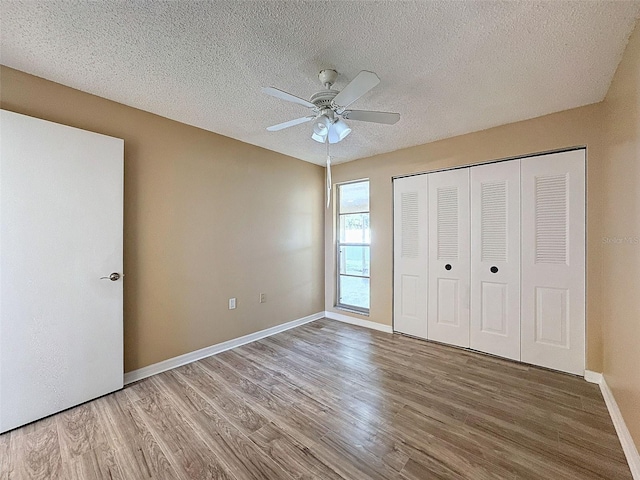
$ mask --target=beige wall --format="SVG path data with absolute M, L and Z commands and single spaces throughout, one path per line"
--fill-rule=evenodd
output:
M 640 24 L 632 35 L 604 102 L 605 122 L 605 151 L 604 174 L 605 194 L 603 198 L 603 236 L 608 238 L 610 243 L 604 243 L 603 260 L 603 313 L 604 377 L 612 390 L 636 445 L 640 451 Z
M 159 361 L 321 311 L 324 303 L 323 199 L 324 168 L 94 96 L 4 67 L 0 67 L 0 106 L 4 109 L 125 139 L 124 284 L 125 371 L 130 371 Z M 238 309 L 231 311 L 227 307 L 228 297 L 238 298 Z M 260 292 L 266 293 L 267 303 L 259 304 Z
M 602 104 L 597 104 L 520 122 L 338 165 L 332 169 L 334 183 L 363 178 L 370 178 L 370 223 L 372 231 L 371 260 L 371 301 L 370 316 L 366 317 L 335 309 L 335 264 L 334 219 L 328 214 L 325 221 L 325 248 L 326 264 L 325 287 L 326 297 L 325 310 L 365 319 L 387 325 L 392 324 L 392 176 L 435 170 L 454 166 L 470 164 L 576 146 L 587 146 L 588 229 L 587 290 L 587 364 L 589 369 L 597 371 L 602 370 L 602 339 L 601 322 L 602 316 L 601 245 L 602 203 L 603 190 L 602 171 L 603 156 L 602 145 Z M 425 119 L 426 125 L 438 119 Z M 391 135 L 394 127 L 388 127 Z

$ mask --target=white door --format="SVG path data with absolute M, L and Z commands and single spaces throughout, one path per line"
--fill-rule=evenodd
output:
M 394 330 L 403 333 L 427 339 L 427 320 L 426 316 L 427 296 L 427 175 L 418 175 L 394 180 Z
M 428 239 L 428 339 L 469 348 L 470 263 L 469 180 L 469 168 L 454 170 L 428 174 L 428 194 L 429 200 Z
M 470 169 L 471 187 L 471 299 L 470 348 L 520 361 L 520 159 L 473 167 Z
M 1 110 L 0 116 L 0 433 L 121 388 L 123 383 L 123 303 L 122 280 L 100 279 L 114 273 L 122 273 L 123 257 L 123 140 L 109 137 Z
M 585 357 L 585 150 L 578 150 L 529 158 L 521 160 L 522 198 L 522 343 L 521 359 L 525 362 L 580 375 L 584 373 Z

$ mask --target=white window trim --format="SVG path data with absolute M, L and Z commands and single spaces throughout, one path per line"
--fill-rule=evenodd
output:
M 360 275 L 340 274 L 340 248 L 344 246 L 365 246 L 369 248 L 369 252 L 371 252 L 371 242 L 367 243 L 357 243 L 349 242 L 341 243 L 340 238 L 340 219 L 341 215 L 340 210 L 340 188 L 345 185 L 368 182 L 370 185 L 370 180 L 366 178 L 341 183 L 336 185 L 336 231 L 337 229 L 335 254 L 336 266 L 336 275 L 335 279 L 336 291 L 336 295 L 334 308 L 362 315 L 369 316 L 370 312 L 370 294 L 369 297 L 369 308 L 364 308 L 348 304 L 344 304 L 340 302 L 340 276 L 346 276 L 360 278 L 369 278 L 369 292 L 371 288 L 371 274 L 366 276 Z M 348 214 L 355 214 L 364 213 L 369 214 L 369 222 L 370 220 L 370 203 L 367 211 L 351 212 Z

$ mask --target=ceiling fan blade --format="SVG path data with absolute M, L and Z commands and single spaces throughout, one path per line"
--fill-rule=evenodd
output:
M 363 121 L 384 124 L 392 125 L 398 122 L 401 114 L 397 113 L 370 111 L 352 110 L 345 110 L 342 115 L 344 119 Z
M 273 87 L 263 87 L 262 92 L 271 96 L 284 100 L 302 105 L 311 108 L 315 108 L 314 104 L 308 101 Z
M 312 115 L 312 116 L 303 117 L 285 122 L 275 125 L 266 128 L 269 131 L 277 131 L 293 126 L 313 120 L 316 117 Z
M 333 104 L 339 107 L 343 108 L 347 107 L 378 84 L 380 81 L 379 77 L 373 72 L 362 70 L 333 100 Z

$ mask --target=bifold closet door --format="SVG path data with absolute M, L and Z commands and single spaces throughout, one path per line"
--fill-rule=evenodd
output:
M 428 221 L 428 293 L 427 326 L 429 339 L 463 347 L 469 347 L 469 319 L 470 245 L 469 198 L 469 168 L 433 173 L 428 175 L 429 216 Z
M 426 318 L 427 298 L 427 175 L 418 175 L 394 180 L 394 331 L 422 338 L 427 338 L 427 322 Z
M 520 361 L 520 160 L 513 160 L 472 167 L 470 171 L 471 195 L 471 291 L 470 348 Z
M 523 159 L 521 163 L 522 220 L 522 327 L 521 360 L 525 362 L 580 375 L 584 374 L 585 328 L 585 150 L 577 150 Z

